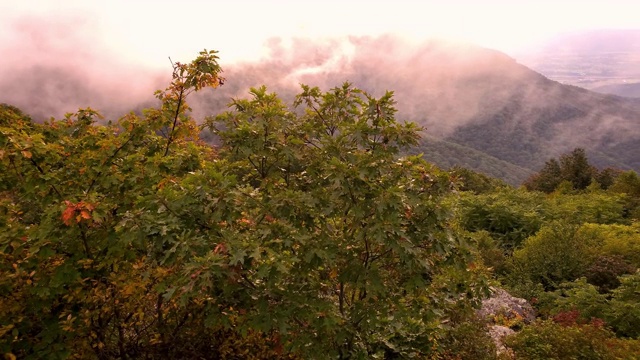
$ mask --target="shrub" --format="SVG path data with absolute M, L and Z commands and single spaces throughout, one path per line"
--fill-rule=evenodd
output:
M 593 285 L 588 283 L 584 277 L 572 282 L 563 283 L 557 291 L 553 292 L 554 300 L 548 312 L 555 319 L 567 319 L 568 314 L 577 315 L 576 322 L 584 323 L 596 318 L 604 318 L 604 313 L 607 306 L 607 301 L 606 296 L 599 293 L 597 288 Z
M 597 286 L 599 291 L 602 293 L 606 293 L 616 288 L 620 285 L 620 281 L 618 277 L 625 274 L 631 274 L 635 269 L 622 256 L 616 255 L 602 255 L 597 258 L 585 272 L 585 277 L 590 284 Z
M 479 231 L 474 233 L 470 234 L 471 239 L 475 244 L 478 251 L 478 254 L 484 265 L 492 269 L 497 274 L 503 274 L 506 270 L 506 261 L 505 252 L 491 236 L 487 231 Z
M 496 192 L 481 195 L 463 194 L 460 200 L 460 220 L 462 225 L 466 230 L 474 232 L 483 230 L 489 233 L 504 250 L 511 251 L 519 246 L 523 240 L 537 232 L 542 224 L 547 212 L 544 206 L 545 200 L 542 194 L 506 188 Z
M 579 230 L 578 226 L 559 222 L 553 222 L 540 230 L 536 235 L 526 239 L 521 249 L 515 251 L 512 258 L 513 272 L 511 276 L 511 282 L 529 281 L 542 284 L 546 290 L 555 290 L 562 282 L 575 280 L 584 273 L 594 257 L 595 239 Z
M 632 275 L 627 275 L 620 277 L 620 286 L 612 291 L 612 296 L 609 305 L 606 309 L 605 318 L 619 336 L 634 338 L 640 338 L 640 271 Z
M 598 323 L 593 323 L 581 325 L 564 326 L 550 320 L 544 320 L 527 326 L 521 331 L 505 339 L 505 344 L 512 349 L 516 359 L 529 360 L 550 360 L 554 359 L 561 360 L 571 359 L 598 360 L 618 359 L 617 354 L 613 353 L 610 347 L 610 343 L 614 338 L 612 333 Z
M 474 319 L 457 325 L 451 328 L 443 339 L 441 345 L 446 349 L 443 354 L 443 358 L 448 360 L 459 359 L 497 360 L 496 350 L 496 346 L 490 336 L 484 323 L 478 319 Z
M 617 225 L 619 224 L 605 225 L 587 224 L 583 227 L 592 232 L 593 236 L 597 236 L 601 237 L 601 245 L 599 251 L 600 254 L 608 256 L 620 256 L 631 265 L 636 268 L 640 267 L 640 228 L 639 224 L 627 225 Z

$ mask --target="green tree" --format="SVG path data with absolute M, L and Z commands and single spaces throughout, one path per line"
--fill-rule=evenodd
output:
M 576 148 L 570 153 L 561 155 L 559 161 L 553 158 L 547 161 L 544 166 L 540 171 L 529 178 L 523 185 L 529 190 L 534 190 L 549 193 L 554 191 L 562 181 L 567 181 L 571 183 L 574 190 L 584 190 L 589 186 L 594 178 L 598 178 L 605 182 L 605 186 L 609 184 L 611 175 L 609 171 L 603 172 L 600 177 L 597 169 L 589 164 L 585 150 L 581 148 Z
M 0 119 L 0 225 L 0 352 L 23 358 L 207 358 L 212 352 L 223 358 L 235 358 L 259 348 L 256 358 L 324 358 L 421 357 L 438 353 L 449 323 L 462 324 L 487 287 L 482 269 L 471 265 L 471 253 L 457 232 L 448 198 L 455 187 L 449 176 L 416 157 L 400 157 L 400 150 L 417 143 L 418 127 L 396 122 L 392 92 L 377 99 L 347 83 L 328 92 L 304 86 L 295 104 L 303 109 L 292 111 L 264 88 L 252 89 L 248 100 L 233 100 L 231 111 L 212 118 L 206 124 L 223 142 L 217 151 L 198 142 L 198 129 L 184 100 L 190 92 L 223 83 L 215 52 L 204 52 L 190 64 L 173 63 L 173 83 L 157 95 L 161 104 L 139 116 L 130 113 L 115 123 L 96 124 L 99 114 L 90 108 L 43 124 L 35 124 L 13 107 L 3 107 Z
M 505 182 L 478 172 L 473 171 L 463 167 L 455 166 L 449 170 L 451 174 L 457 178 L 460 185 L 460 190 L 473 192 L 477 194 L 492 192 L 508 186 Z
M 560 164 L 554 157 L 546 162 L 544 167 L 536 174 L 533 175 L 522 184 L 529 190 L 535 190 L 550 193 L 554 191 L 563 179 Z
M 231 265 L 240 264 L 239 275 L 244 283 L 236 297 L 248 300 L 239 306 L 248 309 L 240 322 L 251 328 L 278 329 L 295 350 L 314 358 L 319 352 L 330 358 L 360 358 L 380 356 L 423 356 L 434 351 L 443 319 L 472 304 L 468 301 L 478 298 L 483 282 L 480 277 L 456 276 L 456 269 L 464 269 L 466 252 L 448 223 L 453 215 L 443 201 L 453 187 L 448 175 L 430 166 L 418 157 L 398 158 L 399 151 L 417 141 L 417 128 L 412 124 L 398 124 L 394 118 L 395 110 L 391 92 L 377 99 L 346 83 L 325 93 L 305 85 L 295 104 L 304 107 L 304 116 L 296 118 L 274 94 L 267 93 L 265 88 L 251 89 L 251 99 L 233 101 L 234 111 L 210 119 L 208 124 L 222 141 L 220 156 L 239 183 L 234 204 L 240 204 L 237 212 L 246 229 L 227 229 L 221 239 Z M 215 276 L 210 270 L 194 269 L 204 280 Z M 446 299 L 457 305 L 452 308 L 440 305 Z
M 512 260 L 513 268 L 510 281 L 515 287 L 526 282 L 538 283 L 543 285 L 546 290 L 556 290 L 561 283 L 574 280 L 583 275 L 586 270 L 596 256 L 596 248 L 599 242 L 599 238 L 595 236 L 587 229 L 581 229 L 578 225 L 561 222 L 553 222 L 541 228 L 539 232 L 525 240 L 522 247 L 514 252 Z
M 537 232 L 549 215 L 545 198 L 542 194 L 529 192 L 520 189 L 504 188 L 499 191 L 478 195 L 467 193 L 461 195 L 458 204 L 459 220 L 464 229 L 472 232 L 485 231 L 498 242 L 501 248 L 508 252 L 520 246 L 523 240 Z
M 619 176 L 624 172 L 617 169 L 610 168 L 608 167 L 599 171 L 595 174 L 594 179 L 599 185 L 600 183 L 601 188 L 605 190 L 611 187 L 615 182 L 618 176 Z
M 632 171 L 626 171 L 617 176 L 614 182 L 609 189 L 609 191 L 614 193 L 625 194 L 627 198 L 626 197 L 625 209 L 627 216 L 633 219 L 640 219 L 640 178 L 636 172 Z
M 597 171 L 592 165 L 590 165 L 584 149 L 580 148 L 576 148 L 571 153 L 562 155 L 560 158 L 560 166 L 562 179 L 570 181 L 573 185 L 574 189 L 579 190 L 584 190 L 589 186 Z

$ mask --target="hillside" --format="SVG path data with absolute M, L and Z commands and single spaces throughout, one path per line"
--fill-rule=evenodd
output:
M 443 140 L 435 149 L 432 142 L 425 156 L 443 167 L 459 164 L 513 182 L 523 177 L 526 172 L 538 170 L 548 158 L 555 157 L 576 147 L 584 147 L 597 166 L 640 169 L 635 155 L 640 148 L 640 103 L 634 100 L 601 94 L 553 81 L 517 62 L 503 53 L 466 44 L 432 41 L 420 44 L 412 44 L 393 37 L 363 38 L 328 41 L 314 44 L 302 40 L 285 45 L 276 40 L 271 44 L 272 55 L 259 63 L 245 64 L 227 68 L 225 74 L 230 81 L 221 92 L 203 97 L 197 107 L 202 114 L 215 113 L 229 96 L 245 96 L 247 87 L 264 83 L 287 99 L 292 99 L 298 82 L 327 89 L 347 80 L 375 95 L 380 95 L 386 90 L 394 90 L 399 118 L 419 123 L 432 138 Z M 515 166 L 487 166 L 495 169 L 500 168 L 503 174 L 487 169 L 486 162 L 469 161 L 469 149 Z M 433 151 L 437 154 L 431 157 L 428 151 Z
M 425 160 L 437 164 L 444 169 L 448 169 L 457 166 L 475 170 L 476 171 L 495 178 L 501 179 L 510 184 L 516 186 L 524 182 L 533 172 L 530 170 L 499 159 L 481 151 L 465 146 L 444 140 L 425 135 L 420 143 L 416 148 L 414 152 L 423 154 Z
M 222 87 L 197 94 L 189 102 L 197 120 L 220 113 L 232 99 L 247 97 L 249 88 L 265 84 L 269 91 L 277 92 L 284 101 L 291 104 L 302 83 L 326 90 L 347 81 L 375 96 L 381 96 L 387 90 L 393 90 L 399 119 L 416 122 L 422 126 L 429 137 L 422 146 L 426 158 L 443 167 L 459 165 L 516 183 L 525 178 L 527 173 L 538 170 L 546 160 L 578 147 L 585 148 L 596 166 L 640 170 L 640 163 L 636 156 L 640 151 L 640 101 L 602 94 L 553 81 L 500 52 L 467 44 L 436 40 L 414 43 L 391 36 L 317 39 L 313 40 L 302 38 L 289 41 L 275 38 L 268 42 L 268 54 L 259 61 L 229 64 L 221 63 L 226 81 Z M 113 118 L 123 114 L 126 109 L 139 109 L 153 103 L 151 99 L 152 88 L 143 96 L 136 96 L 142 85 L 137 85 L 127 97 L 120 89 L 112 94 L 110 88 L 97 88 L 90 82 L 75 81 L 78 71 L 60 69 L 52 76 L 45 70 L 38 79 L 24 76 L 19 90 L 9 92 L 8 88 L 0 86 L 4 101 L 18 106 L 34 116 L 36 120 L 46 118 L 45 113 L 55 115 L 90 105 Z M 34 102 L 29 89 L 41 89 L 37 98 Z M 71 81 L 72 85 L 62 86 L 61 79 Z M 163 76 L 154 75 L 150 84 Z

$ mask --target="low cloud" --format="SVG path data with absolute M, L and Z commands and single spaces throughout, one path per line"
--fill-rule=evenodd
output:
M 139 67 L 135 68 L 119 62 L 117 54 L 102 46 L 98 38 L 91 38 L 100 34 L 87 19 L 81 16 L 51 17 L 23 16 L 6 25 L 7 39 L 0 51 L 4 55 L 0 59 L 0 102 L 10 103 L 25 110 L 38 120 L 54 117 L 58 118 L 81 107 L 90 107 L 97 109 L 110 118 L 117 117 L 127 112 L 153 100 L 153 90 L 163 83 L 164 76 L 152 70 Z

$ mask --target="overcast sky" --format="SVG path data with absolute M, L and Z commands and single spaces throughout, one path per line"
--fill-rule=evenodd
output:
M 105 57 L 132 64 L 166 68 L 168 55 L 180 59 L 191 59 L 194 53 L 204 48 L 219 50 L 223 63 L 258 58 L 265 55 L 265 42 L 272 37 L 304 37 L 317 38 L 352 35 L 378 35 L 384 33 L 394 33 L 416 41 L 435 36 L 467 41 L 509 53 L 558 33 L 578 30 L 612 28 L 640 28 L 639 6 L 637 0 L 554 0 L 474 1 L 470 0 L 422 1 L 333 0 L 313 1 L 258 0 L 214 1 L 192 0 L 102 0 L 0 0 L 0 49 L 5 62 L 10 58 L 19 62 L 22 56 L 32 56 L 33 51 L 40 52 L 40 56 L 69 56 L 74 53 L 104 53 Z M 55 54 L 46 54 L 55 47 Z

